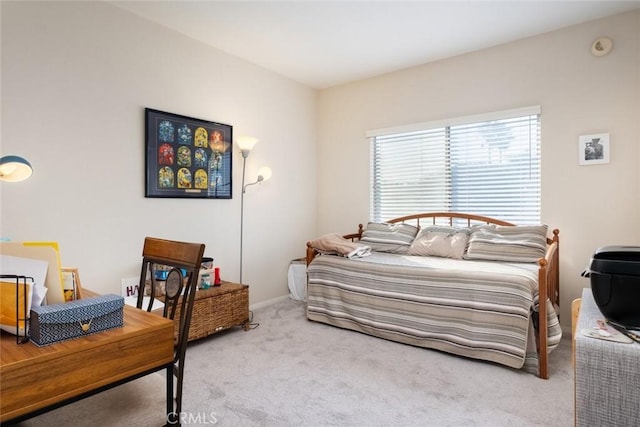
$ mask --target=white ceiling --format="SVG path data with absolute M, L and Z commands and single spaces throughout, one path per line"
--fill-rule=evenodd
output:
M 236 56 L 314 88 L 325 88 L 505 43 L 638 8 L 640 1 L 532 1 L 520 0 L 498 1 L 379 1 L 354 0 L 346 1 L 215 1 L 174 0 L 170 1 L 112 1 L 116 5 Z

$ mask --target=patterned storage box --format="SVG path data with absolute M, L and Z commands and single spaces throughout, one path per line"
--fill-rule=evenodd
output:
M 29 328 L 30 339 L 36 344 L 42 346 L 87 335 L 93 333 L 123 326 L 123 316 L 124 298 L 113 294 L 83 299 L 60 304 L 46 305 L 32 308 L 30 315 Z

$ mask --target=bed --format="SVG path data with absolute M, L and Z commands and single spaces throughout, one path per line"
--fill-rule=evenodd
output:
M 357 232 L 339 237 L 342 241 L 335 252 L 320 244 L 318 239 L 307 243 L 307 319 L 398 342 L 496 363 L 535 374 L 544 379 L 548 378 L 548 355 L 558 344 L 562 334 L 556 313 L 559 303 L 559 230 L 554 230 L 547 236 L 547 226 L 535 229 L 540 241 L 534 253 L 528 248 L 522 249 L 522 241 L 515 237 L 530 233 L 534 226 L 518 226 L 502 220 L 472 214 L 436 212 L 411 215 L 376 224 L 360 225 Z M 462 243 L 463 257 L 426 253 L 414 250 L 417 243 L 435 242 L 434 236 L 460 236 L 456 233 L 467 233 L 467 239 Z

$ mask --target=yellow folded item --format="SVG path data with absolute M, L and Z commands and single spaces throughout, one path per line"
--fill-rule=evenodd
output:
M 0 328 L 10 333 L 14 334 L 25 335 L 25 320 L 18 321 L 18 318 L 23 319 L 27 318 L 30 310 L 31 302 L 31 290 L 32 284 L 28 282 L 26 288 L 20 280 L 18 287 L 15 281 L 7 281 L 10 279 L 3 279 L 0 282 Z M 27 294 L 27 309 L 25 313 L 25 288 Z M 16 307 L 16 294 L 18 297 L 18 307 Z M 15 329 L 18 325 L 18 330 Z

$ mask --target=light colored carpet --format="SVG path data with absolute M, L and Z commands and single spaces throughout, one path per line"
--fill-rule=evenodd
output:
M 304 303 L 286 300 L 255 311 L 254 319 L 260 326 L 247 332 L 236 328 L 190 344 L 187 354 L 183 419 L 185 425 L 259 426 L 568 426 L 573 424 L 573 373 L 571 365 L 571 342 L 567 337 L 550 356 L 550 380 L 542 380 L 532 375 L 500 366 L 392 342 L 306 320 Z M 100 394 L 25 422 L 22 426 L 158 426 L 164 424 L 164 376 L 155 374 L 134 382 Z

